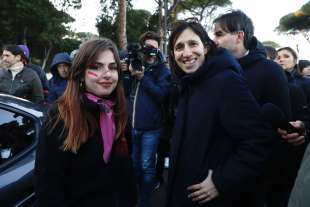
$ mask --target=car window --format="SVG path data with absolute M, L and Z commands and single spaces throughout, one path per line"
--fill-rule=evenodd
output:
M 0 165 L 6 162 L 22 152 L 29 146 L 34 143 L 35 139 L 35 121 L 30 118 L 24 115 L 17 112 L 9 111 L 5 109 L 0 109 Z

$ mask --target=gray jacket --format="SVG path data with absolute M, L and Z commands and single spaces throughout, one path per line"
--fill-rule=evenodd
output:
M 304 155 L 304 157 L 297 176 L 293 190 L 292 190 L 290 198 L 288 207 L 309 207 L 310 205 L 310 198 L 309 194 L 310 190 L 310 146 L 309 144 Z
M 32 69 L 25 67 L 24 67 L 22 71 L 17 74 L 14 79 L 12 77 L 12 73 L 8 70 L 3 70 L 1 71 L 0 80 L 0 92 L 9 94 L 32 101 L 32 102 L 41 104 L 44 100 L 43 91 L 42 85 L 38 76 Z

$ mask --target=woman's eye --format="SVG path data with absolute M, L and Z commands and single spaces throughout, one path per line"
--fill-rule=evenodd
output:
M 109 67 L 110 70 L 117 70 L 118 69 L 117 64 L 113 63 L 114 64 L 110 64 Z
M 183 47 L 183 45 L 176 45 L 175 48 L 176 51 L 178 51 L 182 49 Z
M 90 64 L 89 69 L 94 70 L 99 70 L 100 66 L 98 65 L 91 65 Z
M 198 43 L 193 41 L 194 42 L 190 42 L 189 44 L 190 46 L 194 46 L 198 45 Z

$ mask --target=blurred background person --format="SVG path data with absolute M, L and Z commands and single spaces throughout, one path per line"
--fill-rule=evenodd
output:
M 19 46 L 15 45 L 7 45 L 2 48 L 3 49 L 2 53 L 3 67 L 8 68 L 0 78 L 0 92 L 9 94 L 26 99 L 39 104 L 43 104 L 44 100 L 43 88 L 40 80 L 37 74 L 33 70 L 29 68 L 24 66 L 24 62 L 25 62 L 27 58 L 22 50 Z
M 156 32 L 149 31 L 140 35 L 139 40 L 139 44 L 128 49 L 129 59 L 130 84 L 129 107 L 130 119 L 132 123 L 132 134 L 131 138 L 132 144 L 132 153 L 133 164 L 139 188 L 139 207 L 151 207 L 151 197 L 157 180 L 156 173 L 156 152 L 163 126 L 163 118 L 164 116 L 162 107 L 168 97 L 170 85 L 170 72 L 162 57 L 161 52 L 159 49 L 160 41 L 160 37 Z
M 265 46 L 267 58 L 268 59 L 275 61 L 275 60 L 277 56 L 277 52 L 275 48 L 271 46 Z
M 35 71 L 40 79 L 43 89 L 45 99 L 47 100 L 48 90 L 48 82 L 45 71 L 38 65 L 34 64 L 31 60 L 30 56 L 30 52 L 28 46 L 26 45 L 18 45 L 23 51 L 25 57 L 24 62 L 25 67 L 27 67 Z
M 303 76 L 300 72 L 298 66 L 298 57 L 296 52 L 290 47 L 283 47 L 277 50 L 277 57 L 276 62 L 286 71 L 287 71 L 293 76 L 297 83 L 303 90 L 307 98 L 307 102 L 309 105 L 310 101 L 310 79 L 303 77 Z
M 298 62 L 298 66 L 300 71 L 303 76 L 310 76 L 310 61 L 308 60 L 299 60 Z
M 287 138 L 288 143 L 289 142 L 293 144 L 287 147 L 287 154 L 286 163 L 287 169 L 281 174 L 286 175 L 286 179 L 282 183 L 282 192 L 283 200 L 285 200 L 287 205 L 289 197 L 295 181 L 301 162 L 304 153 L 308 142 L 305 142 L 305 132 L 309 126 L 309 115 L 307 99 L 307 95 L 305 90 L 303 90 L 302 81 L 297 81 L 303 79 L 303 78 L 299 71 L 297 63 L 298 59 L 297 55 L 293 49 L 288 47 L 285 47 L 278 49 L 277 54 L 276 62 L 282 67 L 287 77 L 289 86 L 291 103 L 292 118 L 290 119 L 294 122 L 290 122 L 296 127 L 302 129 L 297 133 L 295 133 L 296 139 Z M 280 130 L 281 134 L 285 134 L 284 131 L 286 130 Z
M 48 84 L 49 91 L 48 96 L 48 103 L 52 103 L 55 101 L 62 95 L 65 90 L 67 85 L 67 81 L 71 64 L 71 59 L 68 53 L 62 52 L 61 53 L 57 53 L 53 58 L 50 70 L 53 76 L 52 77 L 49 81 Z

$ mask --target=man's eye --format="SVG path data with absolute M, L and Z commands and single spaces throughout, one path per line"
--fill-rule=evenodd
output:
M 224 36 L 223 35 L 223 33 L 221 32 L 216 32 L 214 35 L 218 37 Z

